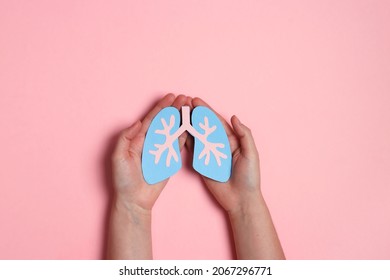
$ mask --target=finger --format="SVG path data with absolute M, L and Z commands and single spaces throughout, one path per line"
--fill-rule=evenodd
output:
M 186 96 L 186 98 L 184 106 L 188 106 L 190 108 L 190 112 L 191 112 L 194 106 L 193 107 L 192 101 L 192 97 L 188 96 Z
M 151 123 L 154 117 L 164 108 L 172 105 L 175 99 L 175 98 L 174 94 L 170 93 L 166 95 L 156 104 L 156 105 L 145 117 L 142 121 L 142 128 L 140 132 L 140 133 L 145 134 Z
M 181 94 L 177 96 L 171 106 L 175 107 L 176 109 L 180 110 L 182 106 L 184 106 L 186 103 L 187 99 L 188 98 L 184 95 Z
M 187 149 L 190 153 L 193 153 L 194 149 L 194 138 L 192 136 L 188 135 L 187 139 L 186 137 L 185 145 Z
M 210 109 L 215 113 L 222 123 L 226 132 L 228 136 L 232 134 L 233 134 L 233 132 L 232 128 L 222 116 L 213 109 L 213 108 L 200 98 L 198 97 L 196 97 L 192 99 L 192 103 L 193 107 L 202 106 L 208 107 Z
M 250 157 L 254 155 L 258 156 L 257 148 L 256 147 L 251 131 L 248 127 L 241 123 L 237 116 L 233 116 L 231 119 L 231 122 L 233 126 L 235 132 L 238 137 L 241 150 L 242 153 L 244 157 Z
M 131 126 L 127 128 L 122 131 L 121 132 L 117 141 L 113 156 L 116 157 L 122 157 L 127 156 L 130 149 L 131 143 L 133 139 L 139 132 L 142 126 L 140 121 L 137 121 Z
M 184 132 L 180 135 L 178 139 L 179 143 L 179 147 L 180 151 L 181 151 L 183 147 L 184 147 L 188 137 L 188 132 L 186 131 Z
M 186 105 L 190 107 L 191 111 L 193 109 L 192 98 L 193 97 L 187 96 L 186 99 Z

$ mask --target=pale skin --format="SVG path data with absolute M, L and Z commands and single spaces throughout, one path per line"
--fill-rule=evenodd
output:
M 184 105 L 192 107 L 203 106 L 211 107 L 199 98 L 192 98 L 181 95 L 176 97 L 172 94 L 168 94 L 159 101 L 156 107 L 152 109 L 142 121 L 138 121 L 128 128 L 121 132 L 114 152 L 112 156 L 112 166 L 114 193 L 108 234 L 107 259 L 152 259 L 151 219 L 153 206 L 169 179 L 151 186 L 144 181 L 141 168 L 141 155 L 146 132 L 153 118 L 164 107 L 173 106 L 179 109 Z M 202 176 L 206 186 L 229 216 L 234 238 L 237 259 L 285 259 L 283 251 L 260 187 L 260 173 L 259 156 L 250 129 L 240 122 L 236 116 L 231 117 L 231 126 L 221 116 L 216 113 L 222 122 L 227 133 L 232 152 L 232 176 L 225 184 Z M 193 139 L 186 132 L 179 137 L 180 150 L 186 146 L 191 153 L 193 149 Z

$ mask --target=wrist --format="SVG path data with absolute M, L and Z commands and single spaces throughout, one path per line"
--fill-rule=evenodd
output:
M 108 236 L 108 246 L 107 259 L 152 259 L 151 236 L 151 211 L 148 211 L 118 196 L 114 196 L 112 202 L 111 213 Z
M 114 214 L 122 216 L 125 219 L 131 222 L 138 223 L 136 224 L 143 223 L 150 223 L 151 219 L 151 209 L 145 209 L 133 202 L 129 201 L 118 195 L 115 195 L 112 205 L 112 210 Z
M 228 215 L 231 220 L 234 219 L 243 219 L 248 217 L 257 216 L 257 215 L 265 210 L 267 206 L 261 194 L 257 195 L 259 196 L 252 196 L 243 200 L 243 203 L 238 204 L 234 209 L 231 209 L 227 211 Z

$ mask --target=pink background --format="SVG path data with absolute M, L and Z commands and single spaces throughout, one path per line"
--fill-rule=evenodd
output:
M 98 259 L 103 257 L 109 199 L 109 177 L 107 160 L 118 132 L 142 116 L 163 94 L 170 92 L 202 97 L 226 118 L 236 113 L 252 130 L 261 156 L 262 188 L 287 257 L 291 259 L 390 259 L 390 1 L 135 1 L 12 1 L 0 0 L 0 259 Z M 223 212 L 206 190 L 195 172 L 185 168 L 172 178 L 154 207 L 153 226 L 154 255 L 156 259 L 233 259 L 229 225 Z

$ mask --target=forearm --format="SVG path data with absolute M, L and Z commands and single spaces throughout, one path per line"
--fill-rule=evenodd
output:
M 127 204 L 121 199 L 116 197 L 112 206 L 109 227 L 107 249 L 107 259 L 152 259 L 151 221 L 151 211 L 147 211 L 138 207 Z
M 285 257 L 274 226 L 267 206 L 263 198 L 261 197 L 248 202 L 242 207 L 234 212 L 229 212 L 229 216 L 233 232 L 237 257 L 239 259 L 285 259 Z

